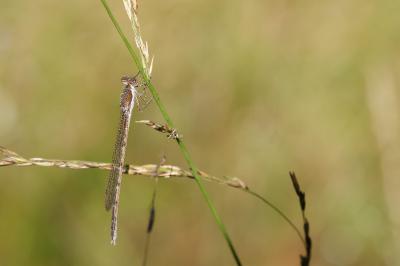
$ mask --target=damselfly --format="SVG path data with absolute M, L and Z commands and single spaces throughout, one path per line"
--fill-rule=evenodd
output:
M 118 212 L 120 188 L 121 184 L 126 150 L 127 144 L 129 127 L 133 109 L 139 95 L 138 90 L 140 85 L 136 77 L 129 77 L 125 76 L 121 78 L 123 88 L 120 99 L 120 119 L 112 160 L 112 167 L 109 175 L 105 198 L 105 207 L 108 212 L 112 208 L 111 234 L 111 243 L 115 246 L 117 235 L 117 226 Z

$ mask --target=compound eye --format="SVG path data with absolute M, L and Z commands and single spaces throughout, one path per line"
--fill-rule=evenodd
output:
M 122 78 L 121 76 L 121 81 L 123 85 L 127 85 L 129 82 L 129 77 L 127 76 L 123 76 Z

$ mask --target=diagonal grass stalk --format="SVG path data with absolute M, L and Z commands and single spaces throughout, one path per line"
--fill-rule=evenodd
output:
M 100 0 L 106 10 L 106 11 L 119 35 L 127 48 L 135 64 L 139 70 L 141 76 L 145 82 L 151 93 L 155 102 L 159 109 L 164 119 L 169 127 L 174 128 L 172 120 L 167 112 L 165 107 L 161 101 L 161 100 L 156 89 L 147 76 L 143 67 L 141 63 L 140 58 L 132 47 L 130 43 L 125 35 L 122 30 L 118 22 L 112 12 L 106 0 Z M 216 210 L 211 200 L 209 195 L 204 186 L 198 173 L 198 170 L 191 157 L 183 141 L 179 137 L 176 141 L 190 169 L 201 192 L 219 228 L 229 247 L 233 257 L 237 265 L 242 265 L 242 264 L 224 224 L 221 219 Z

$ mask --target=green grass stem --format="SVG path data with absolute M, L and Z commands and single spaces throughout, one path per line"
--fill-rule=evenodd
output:
M 174 128 L 172 120 L 166 110 L 166 109 L 161 100 L 156 89 L 149 78 L 146 75 L 140 60 L 140 58 L 132 47 L 108 5 L 106 0 L 100 0 L 104 7 L 118 33 L 128 50 L 141 75 L 145 82 L 152 95 L 154 100 L 167 124 L 169 127 Z M 177 139 L 177 142 L 185 160 L 187 163 L 203 196 L 222 234 L 227 243 L 237 265 L 241 266 L 242 264 L 224 224 L 221 219 L 216 210 L 198 174 L 198 170 L 190 156 L 189 152 L 184 143 L 181 139 Z

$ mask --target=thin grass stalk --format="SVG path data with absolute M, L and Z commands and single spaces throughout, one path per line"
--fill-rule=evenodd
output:
M 257 193 L 253 191 L 249 190 L 243 190 L 247 193 L 254 196 L 266 204 L 276 212 L 293 228 L 300 239 L 304 246 L 305 247 L 306 247 L 306 243 L 304 238 L 303 238 L 302 234 L 298 228 L 296 226 L 280 209 L 263 197 Z
M 223 236 L 226 241 L 233 256 L 237 265 L 242 265 L 241 261 L 235 248 L 227 231 L 225 226 L 217 212 L 211 200 L 209 195 L 204 186 L 198 174 L 198 170 L 191 157 L 184 143 L 180 138 L 176 140 L 183 155 L 206 202 Z M 120 26 L 108 5 L 107 0 L 100 0 L 107 12 L 107 13 L 111 20 L 118 33 L 128 50 L 137 67 L 139 70 L 140 74 L 151 93 L 155 102 L 159 109 L 164 119 L 169 127 L 174 128 L 172 120 L 167 112 L 165 107 L 161 101 L 157 91 L 146 74 L 144 69 L 138 56 L 130 44 L 127 38 L 123 32 Z

